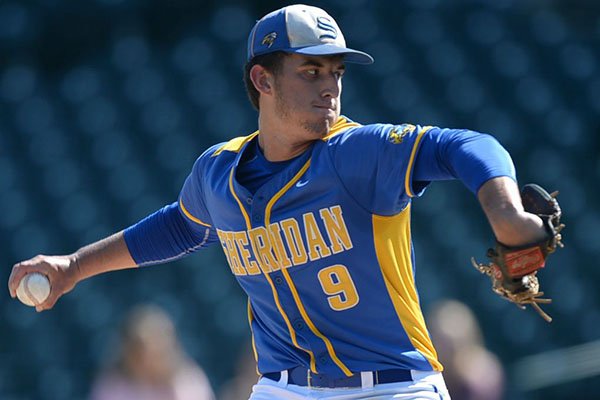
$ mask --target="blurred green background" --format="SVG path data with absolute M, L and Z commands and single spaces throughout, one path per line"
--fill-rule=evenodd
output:
M 521 357 L 600 340 L 600 269 L 600 207 L 597 199 L 600 174 L 600 3 L 596 1 L 488 0 L 417 0 L 395 1 L 334 0 L 309 2 L 327 9 L 338 21 L 350 46 L 370 52 L 376 59 L 374 66 L 350 66 L 344 82 L 343 113 L 358 122 L 404 122 L 473 129 L 495 135 L 513 155 L 520 183 L 536 182 L 551 190 L 559 189 L 564 214 L 566 247 L 557 252 L 541 275 L 543 288 L 555 303 L 545 308 L 555 319 L 548 325 L 531 310 L 523 312 L 490 292 L 489 281 L 469 265 L 471 255 L 482 259 L 493 237 L 475 198 L 458 182 L 432 184 L 423 198 L 415 201 L 413 220 L 419 289 L 424 309 L 442 298 L 457 298 L 472 307 L 480 321 L 487 347 L 499 356 L 508 373 L 507 399 L 564 399 L 599 390 L 600 378 L 595 375 L 525 392 L 511 373 Z M 175 198 L 196 157 L 211 144 L 254 131 L 257 117 L 244 95 L 241 68 L 245 60 L 246 36 L 257 18 L 288 3 L 269 1 L 48 0 L 4 1 L 0 2 L 0 275 L 5 284 L 13 264 L 37 254 L 63 254 L 124 228 Z M 215 247 L 172 264 L 99 276 L 81 284 L 51 311 L 40 314 L 10 298 L 6 289 L 0 297 L 0 399 L 81 399 L 87 396 L 94 375 L 105 359 L 123 314 L 137 302 L 154 302 L 172 314 L 186 350 L 205 368 L 216 391 L 233 375 L 236 361 L 249 342 L 245 297 L 231 275 L 219 248 Z

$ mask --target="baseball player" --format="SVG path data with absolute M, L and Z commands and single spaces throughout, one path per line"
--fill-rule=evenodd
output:
M 532 280 L 548 253 L 548 241 L 556 237 L 553 223 L 524 208 L 510 156 L 492 136 L 470 131 L 409 124 L 382 124 L 362 125 L 340 114 L 342 83 L 346 63 L 372 64 L 372 56 L 347 47 L 342 33 L 335 20 L 321 8 L 293 4 L 268 14 L 258 21 L 249 34 L 244 81 L 251 101 L 258 112 L 258 131 L 210 147 L 196 161 L 176 201 L 125 230 L 66 256 L 39 256 L 14 266 L 9 282 L 12 297 L 23 274 L 36 271 L 46 274 L 53 284 L 49 299 L 37 307 L 38 311 L 51 308 L 58 298 L 84 279 L 102 272 L 168 262 L 215 243 L 222 247 L 231 270 L 248 296 L 247 312 L 259 377 L 250 399 L 449 399 L 440 364 L 426 327 L 414 279 L 415 262 L 410 225 L 412 199 L 420 196 L 432 180 L 460 179 L 479 199 L 499 244 L 492 264 L 478 266 L 497 272 L 498 291 L 504 288 L 505 294 L 525 293 L 523 283 L 516 291 L 517 279 L 526 274 Z M 537 304 L 537 291 L 519 304 Z M 519 262 L 506 262 L 502 255 L 515 253 Z M 505 286 L 501 276 L 508 276 L 513 286 Z M 531 258 L 536 250 L 543 259 Z

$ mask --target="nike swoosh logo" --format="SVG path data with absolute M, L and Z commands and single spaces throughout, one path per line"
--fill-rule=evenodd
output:
M 300 188 L 301 187 L 305 186 L 308 182 L 308 180 L 304 181 L 299 181 L 296 183 L 296 187 Z

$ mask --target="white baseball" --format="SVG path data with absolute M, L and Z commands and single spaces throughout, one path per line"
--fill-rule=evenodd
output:
M 38 273 L 30 273 L 23 277 L 20 282 L 16 293 L 19 300 L 24 304 L 30 306 L 35 306 L 45 301 L 49 295 L 51 288 L 49 280 L 45 275 Z

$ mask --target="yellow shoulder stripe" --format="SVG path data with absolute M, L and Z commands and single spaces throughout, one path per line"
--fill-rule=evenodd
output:
M 179 203 L 179 205 L 181 209 L 186 216 L 188 218 L 192 221 L 196 223 L 207 227 L 211 227 L 211 225 L 206 223 L 195 217 L 187 210 L 183 204 L 182 200 L 180 198 Z
M 343 117 L 340 117 L 333 126 L 330 131 L 322 140 L 326 141 L 335 136 L 352 127 L 362 126 L 360 124 L 353 122 L 350 121 Z
M 251 140 L 257 135 L 258 135 L 259 131 L 255 131 L 255 132 L 247 136 L 237 137 L 233 139 L 226 143 L 214 152 L 213 157 L 220 155 L 222 151 L 228 151 L 238 153 L 245 144 Z

